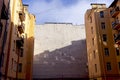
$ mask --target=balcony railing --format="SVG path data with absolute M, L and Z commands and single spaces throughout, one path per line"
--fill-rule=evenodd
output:
M 120 31 L 117 36 L 115 38 L 115 42 L 120 45 Z
M 112 27 L 113 29 L 118 30 L 120 29 L 120 20 L 114 20 L 116 21 L 112 22 Z
M 22 22 L 19 26 L 18 24 L 18 30 L 20 34 L 24 33 L 24 24 Z
M 20 37 L 16 40 L 16 46 L 20 47 L 19 48 L 23 47 L 24 42 L 24 38 Z
M 114 8 L 113 11 L 112 9 L 110 13 L 112 17 L 116 17 L 119 13 L 120 12 L 120 8 L 118 7 Z

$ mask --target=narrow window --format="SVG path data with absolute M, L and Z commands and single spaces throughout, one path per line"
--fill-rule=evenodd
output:
M 103 41 L 107 41 L 107 35 L 105 34 L 103 34 Z
M 95 59 L 96 58 L 96 54 L 94 49 L 93 54 Z
M 105 23 L 103 21 L 101 24 L 101 28 L 104 29 L 105 29 Z
M 120 55 L 119 50 L 119 48 L 116 48 L 116 53 L 118 57 Z
M 97 64 L 95 64 L 95 72 L 97 72 Z
M 90 15 L 90 23 L 92 23 L 92 17 Z
M 22 72 L 22 63 L 19 63 L 18 68 L 18 72 Z
M 3 26 L 1 22 L 0 23 L 0 37 L 1 39 L 2 31 Z
M 107 71 L 109 71 L 113 68 L 111 68 L 111 63 L 109 62 L 107 62 L 106 66 L 107 64 Z
M 104 12 L 102 11 L 100 11 L 100 17 L 103 18 L 104 18 Z
M 20 52 L 20 57 L 23 57 L 23 49 L 21 47 Z
M 94 38 L 92 38 L 92 43 L 94 46 Z
M 105 56 L 109 56 L 109 52 L 108 48 L 104 48 Z
M 93 27 L 91 27 L 91 32 L 93 35 Z

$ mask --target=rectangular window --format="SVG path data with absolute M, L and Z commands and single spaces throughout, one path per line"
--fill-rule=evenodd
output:
M 97 64 L 95 64 L 95 72 L 97 72 Z
M 107 62 L 106 66 L 107 64 L 107 71 L 109 71 L 113 68 L 111 68 L 111 63 L 109 62 Z
M 102 11 L 100 11 L 100 17 L 103 18 L 104 18 L 104 12 Z
M 0 37 L 1 39 L 2 31 L 3 26 L 1 20 L 0 23 Z
M 103 41 L 107 41 L 107 35 L 105 34 L 103 34 Z
M 90 15 L 90 23 L 92 23 L 92 17 Z
M 23 49 L 21 47 L 20 52 L 20 57 L 23 57 Z
M 22 72 L 22 63 L 19 63 L 18 68 L 18 72 Z
M 103 21 L 101 24 L 101 28 L 104 29 L 105 29 L 105 23 Z
M 13 61 L 13 71 L 15 71 L 16 73 L 17 69 L 17 62 L 15 61 Z
M 118 62 L 118 65 L 120 71 L 120 62 Z
M 118 57 L 120 55 L 119 50 L 119 48 L 116 48 L 116 53 Z
M 108 48 L 104 48 L 105 56 L 109 56 L 109 52 Z
M 91 27 L 91 32 L 93 35 L 93 27 Z
M 94 46 L 94 38 L 92 38 L 92 43 Z
M 96 54 L 94 49 L 93 54 L 95 59 L 96 58 Z

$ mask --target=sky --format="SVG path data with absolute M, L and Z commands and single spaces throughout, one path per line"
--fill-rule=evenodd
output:
M 71 23 L 75 25 L 85 24 L 84 23 L 84 15 L 87 9 L 91 9 L 91 5 L 89 4 L 94 3 L 105 3 L 108 8 L 109 6 L 114 0 L 23 0 L 23 4 L 28 4 L 29 6 L 29 12 L 35 15 L 36 17 L 36 24 L 44 24 L 46 22 L 50 22 L 65 23 Z

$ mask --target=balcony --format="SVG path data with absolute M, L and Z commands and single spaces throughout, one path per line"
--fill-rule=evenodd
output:
M 8 11 L 5 5 L 6 4 L 3 4 L 1 12 L 1 19 L 8 20 L 9 19 L 8 15 Z
M 116 17 L 119 13 L 120 12 L 120 8 L 118 7 L 114 8 L 113 11 L 112 9 L 110 13 L 112 17 Z
M 120 31 L 117 36 L 116 35 L 115 40 L 116 44 L 119 44 L 120 46 Z
M 20 34 L 24 33 L 24 24 L 22 22 L 19 26 L 18 24 L 18 30 Z
M 20 47 L 19 48 L 23 47 L 24 41 L 24 39 L 20 37 L 16 40 L 16 46 Z
M 116 21 L 112 22 L 112 27 L 113 29 L 118 30 L 120 29 L 120 20 L 114 20 Z
M 24 9 L 22 6 L 20 9 L 19 7 L 19 17 L 21 21 L 24 21 L 25 20 L 25 16 Z

